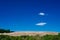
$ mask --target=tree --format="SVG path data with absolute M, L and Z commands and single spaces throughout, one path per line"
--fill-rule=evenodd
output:
M 0 29 L 0 33 L 10 33 L 15 31 L 13 31 L 3 29 Z

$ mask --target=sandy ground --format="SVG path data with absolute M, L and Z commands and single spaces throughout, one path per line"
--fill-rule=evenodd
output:
M 47 34 L 50 35 L 58 35 L 58 32 L 41 32 L 29 31 L 21 31 L 19 32 L 8 33 L 3 33 L 3 35 L 7 35 L 14 36 L 19 36 L 26 35 L 33 36 L 38 35 L 43 36 Z M 1 32 L 0 34 L 1 36 Z

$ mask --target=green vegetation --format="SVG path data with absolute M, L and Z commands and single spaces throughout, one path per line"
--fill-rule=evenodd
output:
M 13 31 L 3 29 L 0 29 L 0 33 L 10 33 L 15 31 Z
M 60 34 L 58 35 L 48 35 L 42 36 L 42 37 L 37 35 L 35 36 L 12 36 L 4 35 L 0 35 L 0 40 L 60 40 Z
M 29 35 L 25 36 L 12 36 L 4 35 L 0 35 L 0 40 L 60 40 L 60 33 L 57 35 L 48 35 L 42 36 L 38 35 L 34 36 L 27 36 Z M 8 30 L 6 30 L 0 29 L 0 33 L 4 33 L 4 32 L 8 33 L 12 31 Z

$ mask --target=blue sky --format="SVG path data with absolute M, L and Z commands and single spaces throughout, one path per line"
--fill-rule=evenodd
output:
M 15 31 L 55 31 L 60 32 L 60 17 L 59 19 L 60 15 L 60 0 L 0 0 L 0 28 L 9 29 Z M 37 25 L 36 24 L 41 22 L 45 22 L 47 24 L 43 26 Z M 42 16 L 40 15 L 39 14 L 39 13 L 43 13 L 46 14 Z

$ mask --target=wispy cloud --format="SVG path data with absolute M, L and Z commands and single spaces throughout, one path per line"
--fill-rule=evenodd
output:
M 44 16 L 46 14 L 44 13 L 39 13 L 39 15 Z
M 42 22 L 35 24 L 38 26 L 43 26 L 47 24 L 48 23 Z

